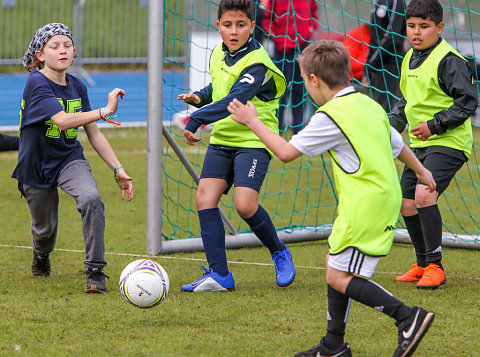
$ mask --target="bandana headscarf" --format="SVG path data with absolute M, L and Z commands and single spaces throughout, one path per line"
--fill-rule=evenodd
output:
M 33 63 L 36 57 L 35 52 L 41 49 L 53 36 L 58 35 L 64 35 L 70 37 L 73 42 L 73 37 L 71 32 L 69 28 L 65 25 L 61 23 L 49 23 L 40 28 L 36 31 L 30 44 L 24 55 L 22 62 L 24 67 L 27 68 L 28 65 Z

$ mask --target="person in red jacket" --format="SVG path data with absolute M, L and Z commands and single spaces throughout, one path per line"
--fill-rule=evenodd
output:
M 292 107 L 293 117 L 292 129 L 295 134 L 303 128 L 304 107 L 305 103 L 303 98 L 307 96 L 300 73 L 300 69 L 296 61 L 296 57 L 300 54 L 303 48 L 314 40 L 314 31 L 318 26 L 318 6 L 316 0 L 267 0 L 266 4 L 265 15 L 262 26 L 267 36 L 274 42 L 275 46 L 274 62 L 283 72 L 287 81 L 287 90 L 281 101 L 278 115 L 279 121 L 279 128 L 284 131 L 287 128 L 284 117 L 286 108 L 288 103 Z
M 351 74 L 354 85 L 360 83 L 364 75 L 366 59 L 369 52 L 370 34 L 370 30 L 368 24 L 363 24 L 360 26 L 354 28 L 348 32 L 342 40 L 349 53 L 352 72 Z
M 365 86 L 368 86 L 368 83 L 362 83 L 367 80 L 364 75 L 367 56 L 369 52 L 370 37 L 370 26 L 364 23 L 359 26 L 353 28 L 347 32 L 343 33 L 338 32 L 318 31 L 315 35 L 315 40 L 335 40 L 343 43 L 349 54 L 350 58 L 351 71 L 350 75 L 352 83 L 355 87 L 356 90 L 366 94 Z

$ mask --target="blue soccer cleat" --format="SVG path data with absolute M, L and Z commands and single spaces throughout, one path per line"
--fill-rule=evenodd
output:
M 290 285 L 293 281 L 296 275 L 295 267 L 294 267 L 290 252 L 284 243 L 285 249 L 282 251 L 277 251 L 271 254 L 274 264 L 276 273 L 276 282 L 278 286 L 283 287 Z
M 189 284 L 186 284 L 181 287 L 181 291 L 190 292 L 218 291 L 231 291 L 235 289 L 234 279 L 231 272 L 225 277 L 223 277 L 213 271 L 212 269 L 208 270 L 203 266 L 200 267 L 204 270 L 203 276 L 199 279 Z

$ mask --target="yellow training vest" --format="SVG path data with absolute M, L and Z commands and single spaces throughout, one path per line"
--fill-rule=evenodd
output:
M 279 106 L 279 98 L 284 94 L 286 87 L 286 83 L 284 75 L 274 64 L 267 53 L 262 46 L 258 49 L 252 51 L 247 54 L 232 66 L 228 66 L 223 59 L 225 55 L 220 42 L 213 51 L 210 60 L 210 71 L 212 78 L 212 102 L 215 102 L 227 96 L 231 88 L 245 69 L 256 64 L 264 64 L 267 68 L 265 82 L 273 77 L 277 91 L 276 97 L 270 101 L 266 102 L 254 97 L 251 101 L 255 106 L 260 120 L 273 132 L 278 134 L 278 120 L 276 116 L 276 112 Z M 234 147 L 253 148 L 267 148 L 260 140 L 248 127 L 238 123 L 229 116 L 214 123 L 214 128 L 211 135 L 210 143 L 214 144 Z
M 425 141 L 419 140 L 412 134 L 411 130 L 420 124 L 429 120 L 433 119 L 435 113 L 446 110 L 453 105 L 453 98 L 449 96 L 441 89 L 438 79 L 438 67 L 443 58 L 450 53 L 453 53 L 459 57 L 464 59 L 458 52 L 443 39 L 433 50 L 419 67 L 414 69 L 409 68 L 410 60 L 414 49 L 408 51 L 402 63 L 401 77 L 400 82 L 400 88 L 406 101 L 405 113 L 409 126 L 409 136 L 412 148 L 423 148 L 433 146 L 444 146 L 463 151 L 468 158 L 470 155 L 473 142 L 471 119 L 467 119 L 463 124 L 440 135 L 433 135 Z
M 317 110 L 328 115 L 336 124 L 351 144 L 359 159 L 360 163 L 359 169 L 355 172 L 351 173 L 344 171 L 340 166 L 333 150 L 329 151 L 334 163 L 333 167 L 336 188 L 339 198 L 338 215 L 334 223 L 332 232 L 328 239 L 330 254 L 334 255 L 353 247 L 368 255 L 375 256 L 383 256 L 387 255 L 391 247 L 402 200 L 402 196 L 397 172 L 393 156 L 390 138 L 390 127 L 387 114 L 379 104 L 365 95 L 358 93 L 353 93 L 333 98 Z

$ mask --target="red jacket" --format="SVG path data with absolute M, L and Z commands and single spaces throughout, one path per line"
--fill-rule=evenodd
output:
M 318 6 L 316 0 L 267 0 L 265 15 L 263 22 L 263 27 L 267 35 L 274 41 L 277 51 L 282 52 L 287 52 L 297 47 L 301 47 L 304 43 L 313 39 L 313 32 L 318 26 L 318 18 L 317 14 Z
M 351 60 L 352 74 L 353 78 L 359 80 L 363 77 L 365 64 L 367 60 L 367 56 L 369 52 L 370 35 L 370 31 L 368 25 L 363 24 L 359 27 L 357 27 L 348 32 L 345 37 L 342 41 L 349 52 Z
M 370 34 L 369 26 L 363 23 L 360 27 L 356 27 L 346 33 L 342 34 L 338 32 L 328 32 L 324 31 L 316 33 L 316 40 L 321 40 L 328 39 L 343 42 L 350 55 L 350 60 L 352 71 L 352 78 L 359 80 L 364 76 L 364 68 L 367 60 L 367 56 L 369 52 Z

